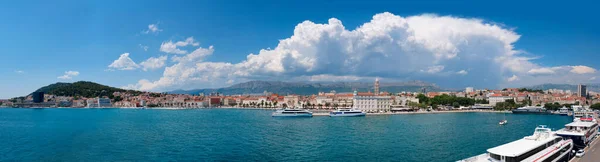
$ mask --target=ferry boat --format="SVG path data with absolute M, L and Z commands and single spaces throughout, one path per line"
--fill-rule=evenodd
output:
M 522 107 L 512 110 L 512 113 L 517 114 L 549 114 L 550 112 L 545 109 L 546 108 L 530 106 L 525 106 L 527 107 Z
M 585 109 L 584 107 L 575 105 L 573 107 L 572 105 L 573 113 L 573 121 L 579 121 L 580 118 L 584 118 L 589 117 L 593 118 L 595 114 L 596 113 L 591 110 Z
M 329 116 L 332 117 L 346 117 L 361 116 L 365 116 L 366 114 L 366 113 L 359 110 L 347 109 L 338 109 L 338 110 L 330 112 Z
M 556 134 L 566 139 L 572 139 L 574 143 L 576 148 L 585 148 L 593 139 L 598 133 L 599 126 L 595 119 L 591 115 L 586 117 L 576 118 L 574 122 L 565 125 L 565 128 L 556 131 Z
M 559 136 L 558 136 L 548 128 L 546 126 L 540 125 L 535 130 L 533 136 L 527 136 L 521 139 L 502 145 L 488 149 L 486 153 L 458 161 L 461 162 L 519 162 L 523 161 L 530 162 L 558 162 L 567 161 L 570 153 L 573 148 L 573 142 L 569 139 L 566 140 Z
M 281 109 L 283 110 L 278 110 L 272 113 L 272 117 L 311 117 L 313 116 L 312 112 L 308 111 L 309 110 L 295 109 Z
M 565 107 L 563 107 L 558 110 L 558 114 L 562 116 L 567 116 L 569 112 L 569 109 Z

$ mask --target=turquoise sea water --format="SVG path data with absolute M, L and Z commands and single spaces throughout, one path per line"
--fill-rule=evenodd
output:
M 502 113 L 459 113 L 423 114 L 332 118 L 328 117 L 298 118 L 271 118 L 271 111 L 261 110 L 216 109 L 188 110 L 109 109 L 19 109 L 5 108 L 0 110 L 0 161 L 453 161 L 484 153 L 486 149 L 521 138 L 532 133 L 536 125 L 544 124 L 557 129 L 571 121 L 571 117 L 550 115 L 533 115 L 505 114 L 509 125 L 499 126 L 498 121 L 504 118 Z

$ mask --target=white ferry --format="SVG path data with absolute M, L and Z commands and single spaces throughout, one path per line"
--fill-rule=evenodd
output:
M 567 116 L 569 112 L 568 108 L 564 107 L 563 107 L 558 110 L 558 114 L 562 116 Z
M 594 112 L 581 106 L 574 105 L 573 107 L 572 105 L 573 113 L 573 121 L 577 121 L 581 118 L 591 117 L 593 118 L 595 114 Z
M 585 148 L 593 139 L 598 133 L 599 126 L 595 119 L 590 116 L 585 117 L 575 118 L 575 121 L 571 123 L 565 125 L 565 128 L 556 131 L 556 134 L 566 139 L 572 139 L 574 143 L 577 148 Z
M 570 152 L 573 148 L 573 144 L 572 140 L 565 140 L 561 137 L 557 135 L 545 126 L 541 125 L 536 128 L 532 136 L 527 136 L 521 139 L 486 150 L 488 153 L 483 154 L 459 161 L 460 162 L 522 162 L 520 161 L 529 162 L 559 162 L 568 160 Z
M 338 110 L 330 112 L 329 116 L 332 117 L 346 117 L 361 116 L 365 116 L 366 114 L 366 113 L 359 110 L 347 109 L 338 109 Z
M 281 109 L 283 110 L 278 110 L 272 113 L 272 116 L 275 117 L 313 117 L 312 112 L 308 111 L 309 110 L 295 109 Z

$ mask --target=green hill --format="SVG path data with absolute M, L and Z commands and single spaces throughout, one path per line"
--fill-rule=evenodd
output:
M 116 88 L 92 82 L 84 81 L 78 81 L 80 82 L 68 83 L 57 83 L 42 87 L 34 92 L 43 92 L 46 94 L 50 94 L 60 96 L 86 97 L 87 98 L 91 97 L 106 96 L 111 96 L 115 92 L 128 92 L 134 94 L 139 94 L 143 92 L 138 91 L 119 89 L 121 88 Z

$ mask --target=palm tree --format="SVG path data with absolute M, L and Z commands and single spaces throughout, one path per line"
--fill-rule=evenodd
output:
M 323 105 L 328 109 L 332 108 L 330 106 L 332 105 L 328 102 Z

